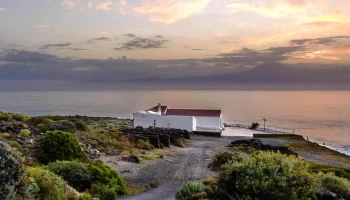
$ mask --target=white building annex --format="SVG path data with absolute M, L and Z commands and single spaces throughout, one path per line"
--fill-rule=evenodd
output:
M 140 111 L 133 114 L 134 122 L 134 127 L 140 126 L 144 128 L 154 127 L 182 129 L 190 131 L 211 132 L 222 132 L 222 114 L 221 110 L 194 109 L 172 109 L 167 106 L 162 106 L 161 104 L 157 104 L 159 105 L 144 111 Z

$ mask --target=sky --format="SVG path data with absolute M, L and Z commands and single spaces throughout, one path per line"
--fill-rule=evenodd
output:
M 0 0 L 0 73 L 0 80 L 66 80 L 81 77 L 90 80 L 114 79 L 119 80 L 152 76 L 182 76 L 203 75 L 233 72 L 239 67 L 253 67 L 264 62 L 281 62 L 287 64 L 310 63 L 314 66 L 330 66 L 349 65 L 350 57 L 350 0 L 344 0 L 34 0 Z

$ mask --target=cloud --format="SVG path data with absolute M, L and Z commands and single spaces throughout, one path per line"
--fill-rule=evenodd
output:
M 43 54 L 38 52 L 34 52 L 21 50 L 6 50 L 3 54 L 3 56 L 0 56 L 0 61 L 14 62 L 19 63 L 55 63 L 60 59 L 56 56 L 47 54 Z
M 251 0 L 253 1 L 245 2 L 236 2 L 228 4 L 227 7 L 231 9 L 233 11 L 245 11 L 254 12 L 265 16 L 272 17 L 280 17 L 289 14 L 293 14 L 300 13 L 304 11 L 313 4 L 313 3 L 318 0 L 267 0 L 263 1 L 259 0 Z
M 88 41 L 90 43 L 94 42 L 95 41 L 109 41 L 110 39 L 111 38 L 104 37 L 101 37 L 97 38 L 93 38 Z
M 74 1 L 70 0 L 61 0 L 61 3 L 62 7 L 63 7 L 67 9 L 75 9 L 76 5 L 76 3 Z
M 91 66 L 87 66 L 85 67 L 77 67 L 70 69 L 71 71 L 84 72 L 92 71 L 99 70 L 99 68 Z
M 134 38 L 137 36 L 134 34 L 128 33 L 130 34 L 126 34 L 127 37 Z
M 131 38 L 126 42 L 122 44 L 122 47 L 118 47 L 113 49 L 116 50 L 123 50 L 142 49 L 148 49 L 165 48 L 163 45 L 168 42 L 169 42 L 168 40 L 160 39 L 156 39 L 140 37 L 137 37 L 133 34 L 128 34 L 127 36 Z
M 84 51 L 89 49 L 77 48 L 69 48 L 70 50 L 77 51 Z
M 186 0 L 169 0 L 165 1 L 161 0 L 153 0 L 149 1 L 146 1 L 140 6 L 133 9 L 134 12 L 140 14 L 147 14 L 152 22 L 153 21 L 161 22 L 166 24 L 170 24 L 186 18 L 202 11 L 209 4 L 211 0 L 194 0 L 190 1 Z
M 41 47 L 40 49 L 48 49 L 52 47 L 56 48 L 57 47 L 66 47 L 71 45 L 71 43 L 63 43 L 61 44 L 48 44 Z
M 88 2 L 87 4 L 88 8 L 92 8 L 93 7 L 93 3 L 92 2 Z
M 154 37 L 159 38 L 163 38 L 163 36 L 161 35 L 157 35 Z
M 337 44 L 340 42 L 344 43 L 345 42 L 350 43 L 350 36 L 335 36 L 331 37 L 326 37 L 311 39 L 301 39 L 291 40 L 289 43 L 292 45 L 327 45 L 325 46 Z
M 194 51 L 201 51 L 206 50 L 208 49 L 203 49 L 197 48 L 195 49 L 191 49 Z
M 38 24 L 40 25 L 35 25 L 34 27 L 43 29 L 47 29 L 50 28 L 50 25 L 46 24 Z
M 101 10 L 106 11 L 111 10 L 110 5 L 113 3 L 110 1 L 106 1 L 108 2 L 103 2 L 99 4 L 96 6 L 96 10 Z
M 108 31 L 101 31 L 100 33 L 101 35 L 105 35 L 109 33 Z
M 0 7 L 0 11 L 6 11 L 6 9 L 2 7 Z

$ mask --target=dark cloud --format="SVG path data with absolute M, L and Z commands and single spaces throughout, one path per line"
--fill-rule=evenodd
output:
M 138 37 L 133 37 L 133 38 L 124 43 L 122 43 L 122 45 L 123 46 L 114 48 L 114 50 L 123 50 L 142 49 L 152 49 L 161 48 L 165 48 L 163 45 L 168 42 L 170 41 L 162 39 L 157 39 Z
M 87 50 L 89 49 L 79 48 L 69 48 L 70 50 L 77 51 L 82 51 Z
M 71 43 L 63 43 L 61 44 L 48 44 L 41 47 L 41 49 L 48 49 L 52 47 L 55 48 L 59 48 L 66 47 L 71 45 Z
M 93 38 L 88 41 L 89 43 L 93 43 L 95 41 L 108 41 L 111 39 L 106 37 L 105 37 L 102 37 L 98 38 Z
M 43 54 L 38 52 L 25 51 L 17 50 L 5 50 L 5 53 L 4 51 L 1 57 L 0 55 L 0 61 L 4 61 L 18 63 L 54 63 L 58 61 L 60 59 L 56 56 L 47 54 Z
M 127 37 L 134 38 L 137 36 L 134 34 L 128 33 L 130 34 L 126 34 Z
M 350 42 L 350 36 L 335 36 L 333 37 L 326 37 L 311 39 L 305 39 L 291 40 L 289 43 L 292 45 L 325 45 L 327 46 L 335 44 L 340 41 L 347 40 L 347 42 Z
M 163 36 L 161 35 L 157 35 L 154 37 L 159 38 L 163 38 Z
M 191 49 L 194 51 L 201 51 L 206 50 L 208 49 L 203 49 L 197 48 L 195 49 Z

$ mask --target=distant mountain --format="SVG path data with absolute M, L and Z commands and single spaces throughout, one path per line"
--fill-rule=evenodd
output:
M 199 76 L 176 78 L 165 79 L 158 77 L 150 77 L 150 78 L 134 80 L 129 82 L 159 83 L 166 84 L 210 84 L 214 83 L 229 84 L 239 84 L 237 83 L 246 84 L 350 84 L 350 67 L 341 67 L 317 69 L 294 68 L 275 62 L 271 63 L 265 63 L 258 65 L 255 67 L 244 71 L 226 74 L 220 74 L 205 76 Z

